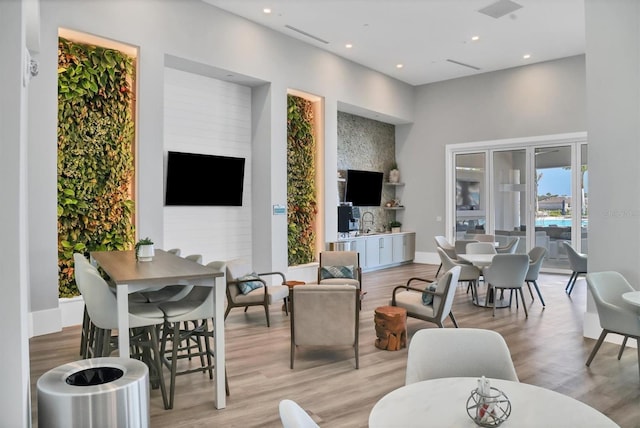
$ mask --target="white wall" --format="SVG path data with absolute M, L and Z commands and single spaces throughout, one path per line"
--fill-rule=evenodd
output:
M 28 290 L 27 257 L 27 207 L 26 203 L 27 183 L 26 169 L 27 149 L 26 131 L 27 119 L 27 88 L 23 81 L 26 49 L 25 24 L 27 18 L 25 4 L 15 2 L 0 2 L 0 28 L 2 32 L 0 39 L 0 55 L 3 59 L 0 66 L 0 143 L 0 197 L 3 207 L 0 211 L 0 234 L 2 241 L 2 253 L 0 259 L 0 276 L 2 283 L 2 298 L 0 302 L 0 313 L 4 319 L 0 326 L 0 340 L 2 344 L 0 351 L 0 376 L 2 383 L 0 390 L 0 425 L 10 427 L 30 427 L 30 388 L 27 311 Z
M 236 157 L 245 159 L 245 170 L 242 206 L 165 206 L 163 222 L 164 242 L 165 248 L 181 248 L 183 256 L 190 254 L 202 254 L 204 264 L 216 260 L 226 260 L 237 258 L 252 259 L 252 206 L 251 202 L 252 186 L 251 166 L 252 162 L 251 131 L 251 88 L 241 85 L 166 67 L 164 91 L 164 141 L 165 151 L 172 151 Z M 227 186 L 225 182 L 212 181 L 206 185 L 214 193 L 217 187 Z
M 393 79 L 217 9 L 198 0 L 169 0 L 151 3 L 146 0 L 127 0 L 125 13 L 122 2 L 61 0 L 49 0 L 41 3 L 42 30 L 40 83 L 34 85 L 31 96 L 39 101 L 29 109 L 30 120 L 36 132 L 29 140 L 30 149 L 37 153 L 29 164 L 30 184 L 29 202 L 32 210 L 43 221 L 32 220 L 29 227 L 38 232 L 38 239 L 31 242 L 30 257 L 40 260 L 39 266 L 31 268 L 33 279 L 30 286 L 34 322 L 40 326 L 50 312 L 57 310 L 56 233 L 56 176 L 57 30 L 61 27 L 93 34 L 138 47 L 138 116 L 137 196 L 138 235 L 153 237 L 159 247 L 165 247 L 163 198 L 164 100 L 165 60 L 169 56 L 216 68 L 234 76 L 230 80 L 247 76 L 264 84 L 252 89 L 252 151 L 255 161 L 252 165 L 252 227 L 254 268 L 261 270 L 287 270 L 287 216 L 273 216 L 271 210 L 273 204 L 286 205 L 286 89 L 296 89 L 323 97 L 325 101 L 325 148 L 326 180 L 332 180 L 325 195 L 330 211 L 326 216 L 325 231 L 333 236 L 337 231 L 334 202 L 337 198 L 335 184 L 337 133 L 336 121 L 338 104 L 355 106 L 405 123 L 413 119 L 413 88 Z
M 425 260 L 425 253 L 435 253 L 434 235 L 445 235 L 445 144 L 567 133 L 586 130 L 586 96 L 584 55 L 522 67 L 430 84 L 416 88 L 414 124 L 396 126 L 396 147 L 398 164 L 407 182 L 404 190 L 403 204 L 407 207 L 404 216 L 403 227 L 416 231 L 417 260 Z M 590 174 L 591 182 L 596 180 Z M 443 221 L 435 220 L 439 216 Z
M 634 0 L 585 0 L 586 27 L 588 114 L 589 154 L 589 271 L 615 270 L 621 272 L 636 289 L 640 288 L 640 200 L 638 196 L 640 187 L 640 94 L 640 3 Z M 590 298 L 585 317 L 585 336 L 597 337 L 601 331 L 594 303 Z

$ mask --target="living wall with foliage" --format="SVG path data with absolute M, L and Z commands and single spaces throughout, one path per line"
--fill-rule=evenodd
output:
M 287 158 L 288 246 L 288 262 L 289 266 L 304 264 L 314 261 L 315 236 L 315 219 L 317 212 L 317 204 L 315 180 L 315 158 L 316 148 L 313 130 L 313 116 L 312 103 L 302 98 L 288 95 L 288 135 Z
M 58 126 L 57 133 L 58 153 L 57 164 L 59 297 L 68 297 L 79 295 L 73 273 L 73 252 L 87 253 L 94 250 L 117 250 L 130 249 L 134 241 L 132 186 L 134 167 L 133 151 L 134 131 L 133 109 L 134 95 L 133 91 L 134 59 L 119 51 L 96 46 L 76 43 L 60 37 L 58 55 Z

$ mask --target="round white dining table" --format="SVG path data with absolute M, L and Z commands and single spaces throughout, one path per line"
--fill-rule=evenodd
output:
M 640 291 L 634 291 L 630 292 L 627 292 L 622 294 L 622 299 L 631 304 L 635 306 L 640 306 Z
M 466 403 L 473 390 L 477 388 L 477 378 L 465 377 L 457 377 L 428 380 L 407 385 L 387 394 L 376 403 L 369 416 L 369 428 L 449 427 L 476 427 L 475 422 L 468 416 Z M 513 427 L 618 427 L 616 423 L 595 409 L 571 397 L 543 388 L 528 384 L 490 378 L 491 386 L 501 390 L 508 398 L 511 403 L 511 415 L 500 427 L 506 428 Z

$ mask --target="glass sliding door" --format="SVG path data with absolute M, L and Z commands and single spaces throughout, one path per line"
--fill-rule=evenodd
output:
M 580 232 L 580 246 L 579 251 L 583 253 L 588 253 L 588 174 L 587 161 L 588 149 L 587 144 L 580 144 L 580 156 L 579 160 L 580 170 L 579 174 L 580 212 L 579 218 Z
M 526 185 L 527 181 L 526 164 L 526 149 L 493 151 L 492 169 L 493 209 L 492 213 L 493 217 L 492 221 L 496 242 L 503 246 L 516 239 L 519 241 L 515 252 L 526 253 L 527 248 L 526 233 L 527 211 Z
M 535 158 L 535 246 L 543 246 L 549 251 L 542 266 L 554 268 L 568 268 L 567 254 L 562 245 L 563 241 L 572 241 L 572 216 L 575 199 L 572 195 L 572 146 L 537 147 L 534 152 Z
M 487 193 L 485 190 L 486 172 L 485 164 L 487 156 L 483 153 L 467 153 L 455 155 L 455 214 L 455 239 L 465 239 L 465 236 L 477 233 L 483 233 L 486 228 L 486 215 Z

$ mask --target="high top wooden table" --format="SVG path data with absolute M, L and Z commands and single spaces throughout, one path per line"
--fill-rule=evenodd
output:
M 91 257 L 109 276 L 116 285 L 117 309 L 119 335 L 118 346 L 120 357 L 129 358 L 129 325 L 128 294 L 152 287 L 160 287 L 168 285 L 194 285 L 214 287 L 214 309 L 215 383 L 214 391 L 215 406 L 219 409 L 226 407 L 225 382 L 224 319 L 225 284 L 216 279 L 224 277 L 223 273 L 162 250 L 156 250 L 152 261 L 142 262 L 136 261 L 134 251 L 98 251 L 90 253 Z

